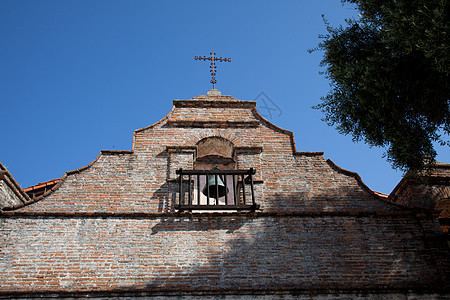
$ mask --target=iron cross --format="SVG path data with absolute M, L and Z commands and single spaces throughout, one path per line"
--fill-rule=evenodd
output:
M 213 90 L 215 87 L 215 85 L 217 82 L 215 78 L 216 72 L 216 68 L 215 61 L 226 62 L 231 62 L 231 58 L 221 58 L 223 57 L 216 58 L 215 56 L 215 52 L 210 52 L 211 56 L 210 57 L 202 56 L 204 57 L 195 56 L 195 60 L 202 60 L 206 61 L 209 60 L 211 61 L 210 70 L 212 78 L 212 80 L 210 81 L 213 85 Z

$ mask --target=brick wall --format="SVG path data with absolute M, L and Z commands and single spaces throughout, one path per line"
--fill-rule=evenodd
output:
M 83 218 L 35 217 L 9 218 L 2 219 L 0 228 L 3 256 L 0 271 L 3 292 L 19 290 L 41 292 L 135 289 L 140 290 L 196 290 L 251 289 L 255 290 L 274 289 L 404 289 L 440 290 L 443 283 L 433 253 L 423 240 L 432 238 L 423 234 L 414 217 L 398 215 L 384 216 L 292 216 L 288 217 L 264 216 L 223 216 L 188 215 L 181 217 L 153 218 L 87 217 Z
M 434 209 L 438 200 L 443 199 L 450 198 L 450 193 L 448 189 L 450 185 L 450 164 L 438 162 L 426 175 L 428 176 L 405 176 L 395 188 L 389 197 L 391 202 L 394 202 L 406 207 L 417 208 Z
M 298 152 L 295 147 L 293 134 L 266 121 L 257 113 L 255 102 L 237 100 L 228 96 L 208 97 L 202 96 L 189 100 L 176 100 L 169 115 L 151 126 L 135 131 L 132 151 L 103 151 L 90 165 L 66 173 L 52 189 L 22 208 L 10 210 L 6 207 L 0 216 L 0 295 L 35 295 L 39 294 L 72 295 L 114 295 L 111 293 L 159 293 L 164 296 L 173 293 L 292 293 L 361 293 L 425 293 L 429 296 L 448 294 L 448 252 L 438 223 L 431 213 L 414 211 L 381 198 L 366 187 L 357 174 L 342 169 L 323 157 L 322 153 Z M 205 137 L 223 137 L 233 144 L 238 168 L 257 168 L 255 190 L 259 211 L 251 213 L 179 213 L 174 208 L 177 198 L 176 168 L 193 169 L 197 143 Z

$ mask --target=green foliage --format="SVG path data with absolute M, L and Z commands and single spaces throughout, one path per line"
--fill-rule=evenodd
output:
M 321 43 L 312 51 L 323 50 L 325 54 L 320 66 L 325 67 L 325 76 L 331 80 L 331 90 L 315 108 L 321 109 L 325 114 L 324 120 L 331 126 L 336 126 L 340 133 L 352 135 L 355 141 L 364 141 L 371 146 L 377 146 L 386 148 L 386 155 L 393 167 L 403 170 L 419 171 L 425 168 L 425 162 L 432 162 L 436 156 L 433 141 L 449 146 L 448 135 L 450 131 L 449 89 L 449 22 L 448 17 L 449 5 L 447 0 L 347 0 L 355 5 L 360 12 L 360 20 L 348 20 L 346 27 L 333 28 L 326 22 L 328 34 L 322 37 Z

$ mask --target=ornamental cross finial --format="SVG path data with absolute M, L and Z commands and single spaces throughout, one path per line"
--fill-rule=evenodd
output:
M 226 62 L 231 62 L 231 58 L 226 58 L 218 57 L 220 58 L 215 57 L 215 52 L 210 52 L 211 57 L 202 56 L 204 57 L 195 56 L 195 60 L 202 60 L 206 61 L 209 60 L 211 61 L 210 70 L 212 78 L 212 80 L 210 81 L 213 85 L 213 90 L 215 87 L 215 85 L 217 82 L 215 78 L 216 72 L 216 68 L 215 61 Z

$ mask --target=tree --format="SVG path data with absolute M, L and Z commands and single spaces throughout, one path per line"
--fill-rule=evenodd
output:
M 354 141 L 364 141 L 370 146 L 377 146 L 386 148 L 386 156 L 394 168 L 415 171 L 423 170 L 428 162 L 434 162 L 436 155 L 433 143 L 450 146 L 448 135 L 450 131 L 449 86 L 449 5 L 447 0 L 343 0 L 355 4 L 360 13 L 358 20 L 347 20 L 346 27 L 332 28 L 325 20 L 328 34 L 321 36 L 322 40 L 316 48 L 309 51 L 324 50 L 324 56 L 321 65 L 327 78 L 331 80 L 331 90 L 315 108 L 322 110 L 325 115 L 324 120 L 331 126 L 335 126 L 340 133 L 352 135 Z

